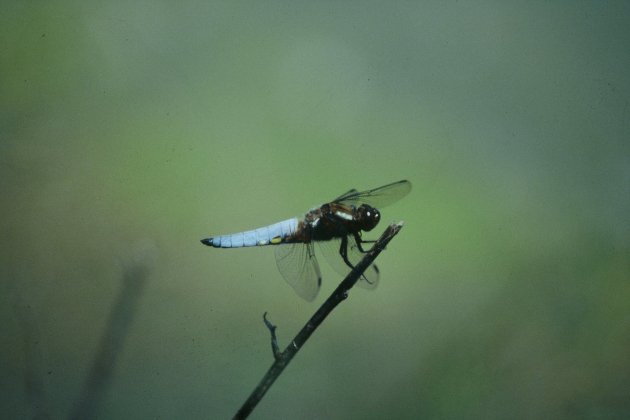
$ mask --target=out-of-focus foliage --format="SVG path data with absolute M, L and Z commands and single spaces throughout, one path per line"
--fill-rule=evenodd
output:
M 377 291 L 356 290 L 321 327 L 254 412 L 256 418 L 624 418 L 630 417 L 630 50 L 630 8 L 627 3 L 383 2 L 104 2 L 100 4 L 54 1 L 4 3 L 0 17 L 0 219 L 1 413 L 13 418 L 91 414 L 99 418 L 224 418 L 233 415 L 271 363 L 268 334 L 260 316 L 268 310 L 282 343 L 288 342 L 340 278 L 322 262 L 324 286 L 314 305 L 300 300 L 277 273 L 271 249 L 214 250 L 200 245 L 201 237 L 261 226 L 294 216 L 353 187 L 370 188 L 407 177 L 415 185 L 410 197 L 382 210 L 384 221 L 405 220 L 405 228 L 379 259 L 382 277 Z M 135 266 L 143 269 L 133 300 L 118 294 L 134 279 Z

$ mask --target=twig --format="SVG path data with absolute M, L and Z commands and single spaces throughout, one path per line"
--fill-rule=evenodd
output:
M 317 328 L 337 305 L 347 298 L 348 292 L 394 236 L 402 229 L 402 222 L 390 224 L 389 226 L 364 257 L 345 278 L 300 331 L 283 352 L 279 352 L 275 332 L 275 327 L 266 319 L 266 312 L 263 318 L 271 333 L 272 339 L 272 348 L 275 360 L 261 381 L 236 414 L 234 419 L 243 419 L 248 416 L 299 350 Z

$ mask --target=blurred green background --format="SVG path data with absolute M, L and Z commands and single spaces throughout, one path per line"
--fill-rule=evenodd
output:
M 46 2 L 4 2 L 0 19 L 0 91 L 1 281 L 0 410 L 5 417 L 188 418 L 231 417 L 272 363 L 268 334 L 260 317 L 265 310 L 276 325 L 284 347 L 341 279 L 322 261 L 324 285 L 315 303 L 299 300 L 277 271 L 272 249 L 214 250 L 199 244 L 202 237 L 253 228 L 294 216 L 353 187 L 364 189 L 407 178 L 415 185 L 409 197 L 383 210 L 383 221 L 405 220 L 405 227 L 378 260 L 382 276 L 377 291 L 354 290 L 308 342 L 251 416 L 261 418 L 629 418 L 630 407 L 630 3 L 626 2 L 194 2 Z

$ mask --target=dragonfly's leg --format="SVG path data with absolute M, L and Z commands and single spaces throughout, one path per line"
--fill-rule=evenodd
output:
M 365 251 L 360 244 L 365 243 L 369 243 L 374 242 L 376 241 L 367 240 L 363 240 L 361 237 L 360 232 L 355 232 L 354 235 L 355 241 L 357 245 L 358 250 L 362 253 L 366 253 L 369 251 Z M 364 276 L 366 275 L 361 275 L 361 280 L 370 281 Z M 347 249 L 347 237 L 345 237 L 346 241 L 346 251 Z M 348 263 L 347 259 L 345 263 Z M 376 269 L 376 266 L 373 267 Z
M 346 265 L 352 269 L 354 269 L 354 267 L 350 262 L 347 256 L 347 252 L 348 242 L 347 236 L 343 236 L 341 240 L 341 242 L 339 252 Z
M 364 243 L 373 243 L 377 241 L 373 240 L 363 240 L 360 234 L 355 232 L 354 235 L 355 240 L 357 245 L 357 247 L 361 253 L 366 253 L 369 251 L 364 250 L 361 244 Z

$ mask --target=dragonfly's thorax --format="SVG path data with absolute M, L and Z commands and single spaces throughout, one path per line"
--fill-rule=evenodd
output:
M 329 240 L 335 238 L 340 238 L 352 234 L 358 233 L 362 230 L 368 231 L 374 228 L 378 223 L 380 219 L 380 213 L 374 208 L 364 204 L 358 207 L 344 205 L 337 203 L 327 203 L 318 208 L 309 211 L 305 216 L 302 228 L 306 236 L 313 240 Z

